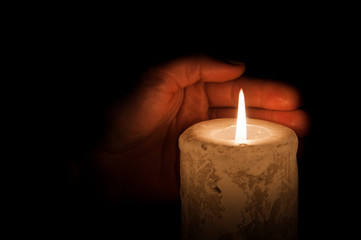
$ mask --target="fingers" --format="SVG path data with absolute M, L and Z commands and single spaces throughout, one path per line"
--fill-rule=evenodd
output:
M 301 110 L 287 111 L 278 111 L 261 109 L 251 108 L 247 108 L 246 111 L 247 117 L 265 120 L 281 124 L 286 126 L 294 130 L 299 137 L 303 137 L 307 135 L 309 131 L 310 124 L 310 120 L 308 115 L 305 111 Z M 209 108 L 209 116 L 211 119 L 218 118 L 233 118 L 237 117 L 237 109 L 233 108 Z
M 156 86 L 161 90 L 174 93 L 180 89 L 190 86 L 199 81 L 206 82 L 223 82 L 235 79 L 242 75 L 245 70 L 244 64 L 230 64 L 207 56 L 201 55 L 199 56 L 186 57 L 172 61 L 168 63 L 151 68 L 145 75 L 145 84 Z
M 286 126 L 294 130 L 299 137 L 303 137 L 307 135 L 309 131 L 310 121 L 308 114 L 304 110 L 286 111 L 277 111 L 249 108 L 247 112 L 247 116 L 252 118 L 256 118 L 278 123 Z
M 237 109 L 235 108 L 209 108 L 208 113 L 210 119 L 221 118 L 236 118 L 237 116 Z
M 297 109 L 301 102 L 301 97 L 297 90 L 293 87 L 287 84 L 279 82 L 261 79 L 246 77 L 242 77 L 236 80 L 222 83 L 206 83 L 206 91 L 208 98 L 210 107 L 236 107 L 238 103 L 238 96 L 241 87 L 243 89 L 245 96 L 245 102 L 247 107 L 254 107 L 267 109 L 288 111 Z

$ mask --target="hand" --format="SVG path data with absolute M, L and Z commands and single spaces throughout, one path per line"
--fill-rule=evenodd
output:
M 196 56 L 179 59 L 150 69 L 144 74 L 138 87 L 126 99 L 111 106 L 108 117 L 108 126 L 105 137 L 100 146 L 92 152 L 90 160 L 93 179 L 104 197 L 113 201 L 124 200 L 157 201 L 171 201 L 179 199 L 179 161 L 178 138 L 181 133 L 191 125 L 197 122 L 214 118 L 225 117 L 236 117 L 236 109 L 238 101 L 238 94 L 241 86 L 244 90 L 247 108 L 247 116 L 276 122 L 292 128 L 300 136 L 306 135 L 308 126 L 308 118 L 306 113 L 301 110 L 297 110 L 300 104 L 300 96 L 294 88 L 283 83 L 245 77 L 240 77 L 245 71 L 245 64 L 230 64 L 205 56 Z

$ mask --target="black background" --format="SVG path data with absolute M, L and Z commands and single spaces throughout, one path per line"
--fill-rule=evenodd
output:
M 24 192 L 20 192 L 20 197 L 28 199 L 25 203 L 26 221 L 32 222 L 34 214 L 39 216 L 39 223 L 29 224 L 31 231 L 39 232 L 39 224 L 57 236 L 75 231 L 78 236 L 105 235 L 112 234 L 121 239 L 125 231 L 136 236 L 179 236 L 179 203 L 166 205 L 148 206 L 129 205 L 125 207 L 101 205 L 88 191 L 71 184 L 68 180 L 70 160 L 78 157 L 94 145 L 102 132 L 103 123 L 102 114 L 106 105 L 128 93 L 136 85 L 140 75 L 147 67 L 182 56 L 194 54 L 206 54 L 223 59 L 229 59 L 246 62 L 246 75 L 275 79 L 293 84 L 301 91 L 304 102 L 302 108 L 310 114 L 312 125 L 310 133 L 304 140 L 304 154 L 298 159 L 299 169 L 299 239 L 315 239 L 337 235 L 344 237 L 355 230 L 355 224 L 358 219 L 356 199 L 357 155 L 352 155 L 358 140 L 353 138 L 357 121 L 357 82 L 353 73 L 358 59 L 355 43 L 355 30 L 352 19 L 345 19 L 333 14 L 324 15 L 322 9 L 311 12 L 302 12 L 296 15 L 292 11 L 282 16 L 270 13 L 260 21 L 261 11 L 245 20 L 230 12 L 226 17 L 215 14 L 210 18 L 189 19 L 171 15 L 161 16 L 148 15 L 138 22 L 134 20 L 141 15 L 134 15 L 132 19 L 108 19 L 103 21 L 81 18 L 76 21 L 63 21 L 66 17 L 31 30 L 25 35 L 29 40 L 24 48 L 24 61 L 33 63 L 28 72 L 32 77 L 32 97 L 36 100 L 26 111 L 27 121 L 44 130 L 35 145 L 46 148 L 40 152 L 46 160 L 32 176 L 37 181 L 25 184 Z

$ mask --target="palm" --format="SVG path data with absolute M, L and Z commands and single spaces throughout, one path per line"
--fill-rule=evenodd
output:
M 140 198 L 145 199 L 149 198 L 159 200 L 174 200 L 178 198 L 179 192 L 179 178 L 178 174 L 179 170 L 179 155 L 177 141 L 180 133 L 192 124 L 200 121 L 208 119 L 208 100 L 204 91 L 204 83 L 197 83 L 184 89 L 180 89 L 174 93 L 157 91 L 150 103 L 146 104 L 144 109 L 140 111 L 146 116 L 137 119 L 140 121 L 135 126 L 143 126 L 143 130 L 137 129 L 142 132 L 137 132 L 138 139 L 136 143 L 137 159 L 133 159 L 133 167 L 137 169 L 137 174 L 136 179 L 142 179 L 143 181 L 135 181 L 133 188 L 142 189 Z
M 167 133 L 165 139 L 165 144 L 161 150 L 162 155 L 157 157 L 162 159 L 167 167 L 162 170 L 166 172 L 159 175 L 165 177 L 160 180 L 165 189 L 164 193 L 166 194 L 165 199 L 177 199 L 179 194 L 179 162 L 178 139 L 179 135 L 187 128 L 191 125 L 197 122 L 207 120 L 208 118 L 208 108 L 209 106 L 207 97 L 204 90 L 204 83 L 198 83 L 183 89 L 183 97 L 181 103 L 179 108 L 176 112 L 176 115 L 171 117 L 171 121 L 167 129 Z

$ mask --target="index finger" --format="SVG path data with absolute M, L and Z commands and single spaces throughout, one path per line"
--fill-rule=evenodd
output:
M 204 55 L 197 56 L 191 56 L 177 59 L 161 65 L 150 68 L 145 75 L 144 79 L 147 86 L 156 86 L 157 88 L 166 92 L 174 93 L 181 89 L 192 85 L 198 82 L 223 82 L 232 80 L 237 78 L 243 74 L 245 70 L 244 64 L 233 64 L 229 63 Z
M 241 87 L 244 90 L 246 106 L 267 109 L 288 111 L 297 109 L 300 105 L 301 101 L 301 97 L 297 89 L 290 85 L 285 83 L 263 79 L 247 77 L 243 76 L 235 80 L 222 83 L 207 83 L 205 88 L 208 97 L 209 107 L 237 107 L 238 103 L 238 97 Z

